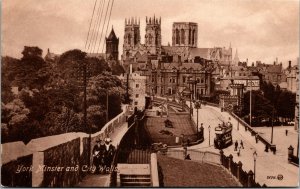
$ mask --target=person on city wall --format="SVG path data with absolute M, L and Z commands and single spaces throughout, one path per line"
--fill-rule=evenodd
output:
M 95 173 L 95 174 L 99 174 L 100 172 L 100 167 L 104 165 L 104 152 L 105 148 L 103 144 L 101 144 L 101 140 L 99 139 L 96 140 L 96 145 L 94 147 L 92 153 L 93 151 L 93 163 L 96 168 Z
M 104 153 L 104 160 L 105 168 L 105 172 L 109 172 L 106 170 L 110 169 L 112 161 L 113 161 L 113 159 L 115 152 L 115 147 L 111 144 L 112 140 L 110 138 L 106 138 L 105 141 L 105 143 L 104 148 L 105 146 Z

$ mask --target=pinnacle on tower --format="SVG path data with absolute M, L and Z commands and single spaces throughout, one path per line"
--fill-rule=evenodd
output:
M 148 23 L 148 19 L 146 15 L 146 23 Z

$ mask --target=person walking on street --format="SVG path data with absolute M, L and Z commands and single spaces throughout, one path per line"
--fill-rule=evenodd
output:
M 240 147 L 244 149 L 243 142 L 241 139 L 240 146 Z
M 237 155 L 240 156 L 241 154 L 240 155 L 241 150 L 240 152 L 241 147 L 239 147 L 238 150 Z
M 238 145 L 238 141 L 236 139 L 234 151 L 237 151 Z
M 288 134 L 288 130 L 286 128 L 285 133 L 287 137 Z

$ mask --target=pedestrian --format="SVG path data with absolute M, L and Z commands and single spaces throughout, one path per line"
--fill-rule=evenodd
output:
M 238 150 L 237 155 L 240 156 L 241 154 L 240 155 L 241 150 L 240 152 L 241 147 L 239 147 Z
M 185 160 L 191 160 L 190 155 L 191 154 L 187 154 L 185 158 Z
M 258 134 L 256 134 L 255 137 L 256 143 L 258 143 Z
M 238 145 L 238 141 L 236 139 L 234 151 L 237 151 Z
M 240 146 L 240 147 L 244 149 L 243 142 L 241 139 Z
M 187 156 L 187 146 L 184 146 L 183 148 L 184 152 L 183 150 L 183 156 L 185 160 Z
M 109 169 L 111 168 L 111 164 L 115 153 L 115 147 L 111 144 L 112 140 L 110 138 L 106 138 L 105 141 L 105 148 L 104 155 L 105 153 L 104 157 L 105 171 L 107 174 L 108 170 Z
M 285 133 L 287 137 L 288 134 L 288 130 L 286 128 Z
M 94 147 L 92 152 L 93 154 L 93 163 L 96 168 L 95 170 L 95 174 L 99 174 L 100 172 L 100 167 L 103 166 L 104 151 L 104 147 L 101 143 L 101 140 L 99 139 L 96 140 L 96 145 Z

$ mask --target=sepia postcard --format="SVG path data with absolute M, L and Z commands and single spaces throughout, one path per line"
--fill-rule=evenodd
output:
M 87 0 L 2 0 L 1 8 L 1 187 L 61 187 L 78 188 L 101 187 L 193 187 L 199 188 L 248 187 L 252 188 L 267 187 L 299 187 L 299 0 Z

